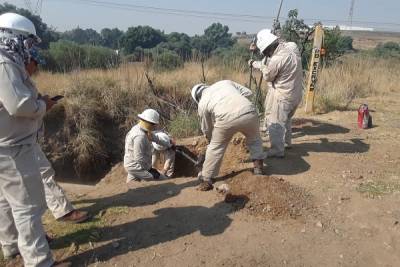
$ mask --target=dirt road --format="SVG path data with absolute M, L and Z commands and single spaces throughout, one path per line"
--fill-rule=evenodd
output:
M 138 183 L 127 186 L 125 182 L 125 174 L 121 166 L 116 166 L 105 179 L 96 186 L 82 188 L 65 186 L 77 206 L 86 208 L 95 215 L 94 221 L 78 226 L 70 226 L 56 222 L 48 214 L 45 219 L 46 227 L 50 233 L 57 235 L 52 247 L 57 258 L 72 260 L 76 266 L 305 266 L 400 266 L 400 260 L 400 95 L 393 95 L 359 100 L 354 106 L 366 101 L 371 107 L 375 127 L 368 130 L 356 129 L 356 111 L 335 112 L 319 116 L 309 117 L 299 113 L 294 128 L 294 143 L 284 159 L 267 160 L 267 173 L 272 177 L 253 177 L 247 169 L 251 166 L 245 160 L 244 146 L 232 144 L 224 161 L 221 176 L 217 184 L 227 182 L 233 185 L 251 183 L 243 191 L 249 198 L 244 206 L 224 202 L 224 197 L 215 191 L 201 192 L 195 190 L 195 178 L 186 177 L 160 182 Z M 298 200 L 284 196 L 292 192 L 302 192 Z M 276 210 L 286 211 L 298 206 L 295 214 L 284 212 L 271 214 Z M 277 183 L 273 189 L 263 187 Z M 253 188 L 258 193 L 253 195 L 249 188 Z M 268 203 L 271 199 L 280 200 Z

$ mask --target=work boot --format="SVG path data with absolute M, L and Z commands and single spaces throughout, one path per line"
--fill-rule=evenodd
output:
M 213 185 L 212 184 L 210 180 L 210 182 L 208 181 L 202 181 L 198 187 L 197 190 L 202 191 L 208 191 L 213 189 Z
M 263 160 L 255 160 L 253 161 L 254 167 L 253 171 L 254 175 L 263 175 Z
M 63 222 L 76 223 L 81 223 L 87 221 L 89 218 L 88 212 L 85 211 L 73 210 L 59 219 L 58 220 Z

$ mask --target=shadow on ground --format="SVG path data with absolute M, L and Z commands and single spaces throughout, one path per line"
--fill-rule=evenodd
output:
M 165 200 L 172 197 L 179 195 L 182 190 L 188 187 L 192 187 L 197 185 L 198 183 L 197 179 L 195 180 L 180 184 L 176 184 L 171 182 L 130 189 L 126 192 L 119 194 L 101 198 L 93 199 L 89 199 L 79 200 L 72 203 L 75 204 L 88 204 L 92 203 L 92 205 L 84 209 L 88 211 L 93 215 L 97 215 L 100 211 L 105 210 L 112 207 L 119 207 L 123 206 L 128 207 L 134 207 L 152 205 Z
M 174 240 L 198 231 L 204 236 L 211 236 L 223 233 L 230 225 L 232 221 L 228 216 L 232 212 L 237 210 L 230 205 L 220 201 L 210 208 L 202 206 L 175 207 L 159 209 L 153 212 L 155 217 L 139 219 L 135 221 L 113 226 L 95 229 L 91 229 L 99 232 L 101 236 L 99 242 L 109 242 L 99 247 L 89 250 L 66 259 L 73 262 L 74 266 L 85 266 L 91 262 L 100 261 L 107 261 L 114 257 L 128 253 L 137 250 L 150 247 L 162 243 Z M 64 236 L 59 238 L 69 240 L 73 236 Z M 77 232 L 72 235 L 78 235 L 82 233 Z
M 294 138 L 309 135 L 317 135 L 338 134 L 343 134 L 348 133 L 351 131 L 349 129 L 341 126 L 328 123 L 310 119 L 294 118 L 292 124 L 292 131 L 294 134 Z
M 311 142 L 305 142 L 292 145 L 292 149 L 287 149 L 285 153 L 285 158 L 281 159 L 273 159 L 275 158 L 266 159 L 268 175 L 293 175 L 305 172 L 310 169 L 310 166 L 304 158 L 310 155 L 310 153 L 336 153 L 343 154 L 364 153 L 368 151 L 370 146 L 361 139 L 351 139 L 348 141 L 331 141 L 327 138 L 323 137 L 324 138 L 317 138 Z M 350 132 L 350 129 L 341 126 L 315 120 L 298 118 L 293 120 L 292 127 L 293 139 L 306 136 L 312 136 L 338 134 L 345 134 Z

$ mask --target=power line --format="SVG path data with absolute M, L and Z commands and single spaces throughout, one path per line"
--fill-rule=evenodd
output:
M 138 5 L 97 0 L 70 0 L 79 4 L 83 4 L 91 6 L 105 7 L 111 9 L 126 10 L 145 13 L 158 14 L 162 14 L 186 17 L 191 17 L 215 19 L 223 20 L 236 21 L 255 23 L 267 23 L 273 21 L 274 17 L 270 16 L 264 16 L 245 14 L 214 12 L 201 11 L 197 10 L 181 9 L 163 8 L 151 6 Z M 368 25 L 385 26 L 400 27 L 400 23 L 390 22 L 364 21 L 360 20 L 352 20 L 353 23 Z M 345 20 L 330 19 L 312 18 L 303 19 L 311 24 L 315 22 L 336 23 L 349 23 Z M 60 0 L 52 0 L 56 2 Z M 283 19 L 288 19 L 284 17 Z

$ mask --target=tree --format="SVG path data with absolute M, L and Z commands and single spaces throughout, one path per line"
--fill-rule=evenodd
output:
M 92 29 L 82 29 L 78 27 L 77 28 L 67 31 L 62 34 L 62 39 L 75 42 L 79 44 L 84 44 L 99 45 L 102 43 L 102 39 L 100 34 L 96 31 Z
M 325 34 L 324 39 L 324 46 L 326 49 L 326 60 L 331 61 L 342 55 L 347 52 L 353 50 L 353 48 L 352 44 L 353 40 L 351 37 L 347 36 L 342 36 L 342 34 L 340 29 L 338 26 L 333 29 L 325 29 L 324 34 Z
M 212 44 L 208 41 L 204 35 L 200 36 L 199 35 L 195 35 L 191 40 L 191 45 L 197 52 L 208 56 L 211 52 L 213 49 L 213 48 Z
M 117 28 L 110 29 L 108 28 L 103 28 L 100 33 L 102 41 L 102 45 L 106 47 L 112 48 L 112 49 L 116 50 L 120 48 L 120 42 L 123 35 L 124 34 L 123 31 L 122 31 Z
M 191 57 L 191 52 L 192 48 L 190 42 L 190 38 L 187 34 L 174 32 L 167 35 L 167 41 L 168 43 L 171 47 L 173 51 L 174 51 L 184 59 L 187 59 Z
M 301 55 L 302 55 L 303 67 L 306 67 L 311 55 L 313 40 L 309 37 L 313 34 L 314 29 L 305 24 L 303 19 L 298 19 L 298 13 L 297 9 L 289 11 L 287 20 L 282 28 L 281 35 L 282 38 L 287 41 L 294 42 L 298 45 Z M 353 41 L 351 37 L 346 36 L 342 36 L 341 32 L 339 27 L 335 27 L 333 30 L 325 29 L 324 47 L 326 48 L 326 59 L 330 61 L 347 52 L 353 50 L 352 43 Z
M 281 37 L 287 41 L 294 42 L 295 42 L 299 45 L 302 45 L 303 37 L 304 36 L 310 31 L 310 27 L 306 24 L 305 24 L 303 19 L 299 19 L 298 16 L 298 11 L 299 10 L 295 9 L 294 10 L 290 10 L 288 14 L 288 18 L 282 28 L 282 32 Z
M 136 27 L 130 27 L 122 38 L 121 43 L 125 54 L 129 54 L 135 51 L 136 47 L 148 48 L 152 48 L 156 46 L 161 42 L 165 41 L 165 37 L 162 32 L 153 28 L 149 26 L 138 26 Z
M 197 51 L 208 56 L 209 56 L 212 51 L 218 48 L 227 48 L 231 47 L 235 44 L 235 40 L 232 38 L 232 34 L 229 33 L 229 27 L 225 25 L 224 27 L 221 23 L 214 23 L 206 28 L 203 36 L 195 35 L 192 39 L 191 44 Z
M 204 34 L 204 36 L 208 42 L 210 42 L 212 49 L 213 50 L 217 48 L 225 48 L 232 47 L 235 42 L 232 38 L 232 34 L 229 33 L 229 27 L 225 25 L 224 27 L 221 23 L 213 23 L 212 25 L 205 29 Z
M 25 9 L 21 8 L 18 8 L 12 4 L 4 3 L 5 4 L 0 4 L 0 14 L 2 14 L 7 12 L 11 12 L 19 14 L 26 17 L 31 20 L 35 27 L 37 34 L 41 39 L 42 41 L 40 45 L 38 45 L 42 48 L 46 49 L 49 47 L 49 43 L 52 42 L 56 41 L 59 39 L 59 35 L 51 28 L 47 26 L 47 24 L 42 21 L 41 17 L 33 14 L 29 11 Z

